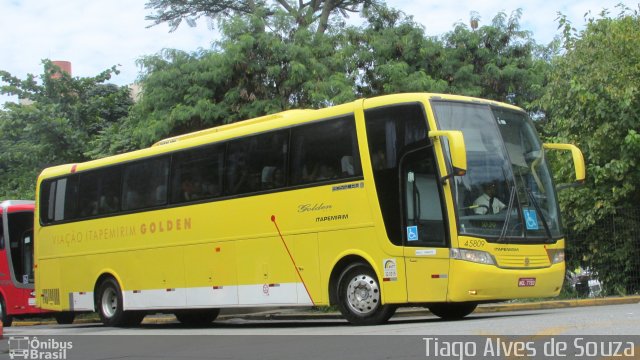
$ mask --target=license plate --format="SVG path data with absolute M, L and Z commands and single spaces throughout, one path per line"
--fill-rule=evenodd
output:
M 518 286 L 521 287 L 531 287 L 535 286 L 536 282 L 536 278 L 520 278 L 518 282 Z

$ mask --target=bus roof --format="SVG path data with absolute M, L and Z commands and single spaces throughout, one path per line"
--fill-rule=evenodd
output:
M 308 114 L 317 110 L 289 110 L 282 112 L 263 116 L 256 118 L 244 120 L 211 128 L 198 131 L 177 136 L 164 139 L 153 144 L 152 147 L 155 146 L 163 145 L 207 135 L 247 126 L 257 124 L 282 118 L 286 116 L 292 116 Z
M 39 178 L 55 177 L 77 172 L 144 158 L 180 150 L 187 148 L 230 139 L 273 129 L 282 128 L 326 118 L 343 115 L 352 112 L 362 101 L 375 106 L 388 104 L 413 102 L 423 100 L 447 100 L 480 103 L 511 108 L 515 110 L 523 110 L 509 104 L 488 100 L 463 96 L 445 94 L 425 93 L 404 93 L 357 100 L 353 102 L 315 110 L 289 110 L 278 113 L 241 121 L 164 139 L 147 148 L 77 164 L 67 164 L 51 167 L 42 171 Z

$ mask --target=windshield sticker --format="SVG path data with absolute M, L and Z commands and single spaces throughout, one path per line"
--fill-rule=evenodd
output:
M 526 226 L 527 230 L 539 230 L 539 227 L 537 218 L 536 211 L 531 209 L 523 209 Z
M 407 240 L 410 241 L 417 241 L 419 240 L 418 233 L 418 227 L 416 226 L 408 226 L 407 229 Z

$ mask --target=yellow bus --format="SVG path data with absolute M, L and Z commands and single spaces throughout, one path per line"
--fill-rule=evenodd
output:
M 44 170 L 38 178 L 36 210 L 36 296 L 40 308 L 61 311 L 97 311 L 106 326 L 136 326 L 147 313 L 174 313 L 181 323 L 206 324 L 214 320 L 221 308 L 269 306 L 337 306 L 348 321 L 354 324 L 377 324 L 387 321 L 399 306 L 425 306 L 442 319 L 463 318 L 479 304 L 517 298 L 557 296 L 562 286 L 565 272 L 563 236 L 555 188 L 544 155 L 544 148 L 571 150 L 578 182 L 585 178 L 581 151 L 569 144 L 542 145 L 525 111 L 507 104 L 466 97 L 438 94 L 415 93 L 382 96 L 318 110 L 293 110 L 166 139 L 149 148 L 84 163 L 57 166 Z

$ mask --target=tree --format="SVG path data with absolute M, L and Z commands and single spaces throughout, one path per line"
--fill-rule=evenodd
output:
M 312 108 L 350 101 L 356 97 L 411 91 L 451 92 L 511 101 L 519 105 L 529 105 L 529 100 L 538 95 L 543 81 L 544 61 L 535 57 L 535 50 L 540 49 L 526 32 L 519 30 L 519 11 L 509 19 L 502 13 L 496 16 L 492 25 L 471 31 L 460 24 L 454 32 L 445 36 L 446 41 L 425 36 L 424 28 L 403 12 L 381 5 L 363 7 L 364 25 L 346 27 L 340 16 L 330 18 L 334 25 L 321 34 L 314 30 L 315 25 L 303 22 L 291 11 L 272 6 L 268 17 L 249 11 L 246 6 L 259 6 L 257 2 L 232 2 L 238 6 L 228 7 L 227 11 L 207 9 L 188 2 L 180 10 L 183 15 L 190 9 L 192 17 L 205 12 L 218 16 L 222 39 L 214 44 L 214 49 L 188 53 L 171 50 L 143 58 L 140 63 L 145 71 L 139 80 L 143 86 L 143 97 L 133 110 L 124 130 L 116 124 L 113 131 L 105 132 L 103 148 L 114 152 L 114 143 L 126 150 L 149 145 L 163 138 L 244 119 L 295 108 Z M 153 6 L 163 6 L 164 11 L 178 11 L 178 6 L 172 2 L 154 2 Z M 472 60 L 477 63 L 471 65 L 471 81 L 460 75 Z M 122 138 L 115 141 L 111 135 L 133 134 L 133 141 Z M 297 4 L 305 9 L 324 2 L 312 2 Z M 211 2 L 203 2 L 200 6 L 213 6 Z M 452 69 L 463 69 L 453 76 Z M 482 42 L 481 46 L 469 46 L 474 43 Z M 216 6 L 231 4 L 216 2 Z
M 580 189 L 562 193 L 561 199 L 564 212 L 568 217 L 575 238 L 579 242 L 573 252 L 576 261 L 597 271 L 608 292 L 630 293 L 637 290 L 638 282 L 630 274 L 636 274 L 640 265 L 637 257 L 629 256 L 640 244 L 634 243 L 637 238 L 620 231 L 611 233 L 611 217 L 616 215 L 617 229 L 634 230 L 640 225 L 637 217 L 628 216 L 631 208 L 637 207 L 640 202 L 640 173 L 637 168 L 640 161 L 640 70 L 637 63 L 640 58 L 640 18 L 637 11 L 622 8 L 619 15 L 612 18 L 606 10 L 597 18 L 588 19 L 586 29 L 580 32 L 573 31 L 569 22 L 562 16 L 559 23 L 564 30 L 563 44 L 565 53 L 554 59 L 548 87 L 541 103 L 549 119 L 545 129 L 547 136 L 559 141 L 573 143 L 582 149 L 587 165 L 587 176 L 586 185 Z M 559 166 L 560 175 L 565 176 L 573 170 L 567 166 Z M 612 264 L 621 264 L 621 269 L 611 272 Z
M 447 83 L 437 78 L 438 59 L 444 49 L 436 39 L 426 37 L 422 26 L 401 11 L 383 6 L 379 6 L 363 12 L 366 17 L 366 24 L 362 27 L 351 27 L 346 30 L 338 56 L 344 59 L 346 73 L 354 80 L 358 95 L 365 97 L 392 93 L 428 91 L 433 92 L 444 92 Z
M 295 28 L 310 28 L 311 24 L 316 24 L 317 33 L 322 34 L 327 30 L 331 15 L 339 14 L 344 17 L 348 17 L 348 13 L 359 13 L 361 8 L 366 8 L 377 4 L 377 0 L 314 0 L 293 2 L 288 0 L 189 0 L 149 0 L 145 8 L 156 10 L 154 14 L 147 16 L 147 20 L 153 21 L 155 25 L 167 22 L 172 32 L 184 21 L 191 26 L 195 26 L 197 18 L 204 17 L 211 19 L 225 19 L 240 15 L 256 16 L 269 18 L 283 11 L 291 18 L 295 20 Z
M 214 49 L 190 53 L 174 50 L 166 50 L 159 54 L 142 58 L 139 62 L 144 71 L 140 78 L 143 90 L 141 99 L 134 107 L 126 122 L 124 132 L 119 123 L 102 137 L 103 144 L 114 144 L 112 134 L 118 139 L 114 142 L 123 146 L 119 150 L 102 146 L 109 151 L 129 150 L 149 145 L 163 138 L 250 118 L 296 108 L 310 108 L 340 103 L 354 99 L 353 82 L 344 76 L 343 64 L 335 55 L 338 37 L 331 31 L 319 36 L 306 27 L 291 31 L 294 20 L 287 13 L 279 12 L 267 19 L 257 16 L 232 17 L 221 22 L 222 39 L 215 43 Z M 118 133 L 130 137 L 132 141 L 122 138 L 118 138 Z M 266 23 L 271 31 L 262 31 Z
M 500 12 L 492 19 L 491 24 L 478 27 L 480 19 L 475 13 L 471 17 L 471 27 L 462 23 L 456 24 L 454 30 L 442 36 L 445 49 L 442 53 L 441 68 L 441 78 L 449 83 L 446 92 L 481 97 L 511 103 L 535 112 L 534 102 L 542 95 L 548 65 L 542 56 L 546 48 L 536 44 L 529 31 L 522 30 L 520 24 L 522 12 L 519 8 L 508 17 L 504 12 Z
M 0 111 L 0 175 L 4 179 L 0 185 L 0 192 L 3 198 L 33 198 L 37 175 L 44 167 L 66 163 L 89 160 L 92 149 L 92 140 L 105 128 L 127 115 L 128 109 L 132 102 L 129 96 L 128 88 L 102 84 L 118 71 L 115 67 L 109 69 L 94 77 L 80 78 L 73 78 L 48 60 L 43 60 L 44 71 L 38 82 L 36 76 L 29 74 L 26 79 L 22 80 L 5 71 L 0 71 L 1 86 L 0 93 L 19 96 L 23 104 L 8 103 L 5 110 Z
M 363 28 L 349 28 L 346 32 L 345 58 L 349 59 L 348 72 L 356 74 L 356 84 L 359 95 L 368 96 L 388 93 L 418 91 L 439 92 L 474 96 L 512 103 L 523 107 L 532 113 L 539 111 L 535 102 L 542 94 L 548 63 L 543 56 L 548 49 L 536 44 L 529 32 L 521 30 L 519 22 L 521 15 L 519 10 L 512 13 L 510 17 L 503 13 L 497 14 L 489 25 L 478 27 L 479 18 L 472 14 L 471 21 L 473 28 L 459 22 L 452 31 L 440 37 L 427 37 L 422 26 L 401 11 L 381 6 L 364 11 L 367 21 Z

